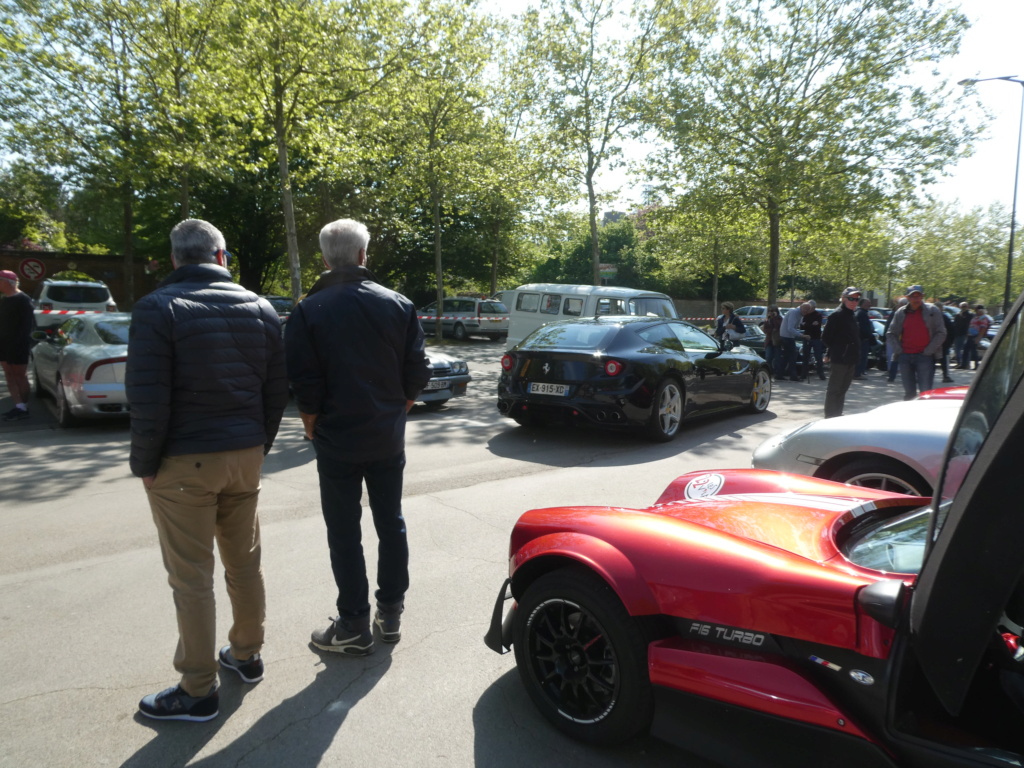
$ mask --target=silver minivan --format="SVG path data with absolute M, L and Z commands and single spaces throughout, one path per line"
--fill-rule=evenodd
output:
M 485 336 L 497 340 L 507 336 L 509 327 L 509 311 L 503 303 L 489 299 L 478 299 L 470 297 L 445 298 L 442 303 L 441 320 L 443 335 L 453 337 L 457 340 L 464 340 L 473 335 Z M 425 334 L 430 335 L 436 331 L 437 311 L 436 301 L 417 311 Z

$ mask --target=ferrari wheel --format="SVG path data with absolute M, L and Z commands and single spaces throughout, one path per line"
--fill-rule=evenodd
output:
M 671 441 L 678 433 L 680 427 L 683 411 L 683 390 L 676 380 L 669 378 L 659 383 L 652 402 L 652 410 L 648 427 L 648 434 L 653 440 L 661 442 Z
M 884 457 L 858 459 L 843 466 L 824 477 L 832 480 L 858 486 L 918 496 L 931 495 L 932 491 L 929 485 L 917 472 L 898 462 Z
M 761 413 L 765 411 L 770 403 L 772 392 L 772 382 L 771 377 L 767 370 L 762 369 L 757 371 L 754 377 L 751 395 L 748 406 L 748 410 L 755 413 Z
M 573 738 L 589 743 L 606 745 L 620 743 L 648 729 L 653 711 L 653 696 L 647 668 L 646 644 L 640 629 L 611 589 L 597 575 L 575 568 L 563 568 L 543 575 L 530 585 L 519 602 L 513 632 L 513 643 L 519 674 L 532 700 L 550 722 Z
M 55 397 L 57 408 L 57 419 L 58 423 L 61 427 L 66 428 L 74 426 L 76 420 L 71 411 L 70 405 L 68 402 L 64 386 L 62 380 L 58 379 L 56 384 Z
M 453 331 L 453 335 L 454 339 L 460 341 L 464 341 L 468 338 L 468 334 L 465 328 L 462 324 L 455 324 Z

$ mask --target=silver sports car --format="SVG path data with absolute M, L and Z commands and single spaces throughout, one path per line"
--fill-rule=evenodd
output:
M 131 315 L 127 313 L 88 314 L 72 317 L 50 332 L 36 331 L 33 335 L 38 341 L 31 352 L 30 369 L 34 372 L 36 393 L 52 395 L 56 399 L 59 424 L 64 427 L 72 426 L 77 417 L 115 417 L 128 415 L 128 407 L 124 387 L 124 372 Z
M 887 404 L 866 412 L 810 422 L 768 439 L 755 450 L 752 460 L 754 468 L 776 470 L 916 495 L 931 496 L 942 462 L 944 450 L 963 402 L 962 398 L 939 398 L 905 401 Z

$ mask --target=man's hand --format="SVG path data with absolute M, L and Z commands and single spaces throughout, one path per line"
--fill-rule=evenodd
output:
M 300 412 L 300 417 L 303 423 L 305 434 L 308 440 L 312 440 L 314 436 L 315 425 L 319 414 L 308 414 Z
M 145 489 L 147 491 L 151 490 L 155 481 L 155 474 L 150 476 L 145 476 L 141 478 Z
M 414 400 L 407 400 L 406 411 L 406 413 L 409 413 L 416 401 Z

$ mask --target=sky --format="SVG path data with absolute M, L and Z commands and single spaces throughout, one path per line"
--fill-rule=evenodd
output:
M 986 207 L 995 202 L 1002 203 L 1009 210 L 1013 196 L 1014 170 L 1024 86 L 1004 81 L 995 81 L 976 85 L 978 99 L 991 117 L 983 139 L 977 142 L 975 153 L 948 170 L 951 176 L 929 187 L 930 194 L 942 201 L 953 203 L 958 201 L 963 208 Z M 964 35 L 959 55 L 939 64 L 938 70 L 953 83 L 969 78 L 1017 76 L 1024 80 L 1024 0 L 962 0 L 960 6 L 973 25 Z M 613 188 L 620 190 L 615 208 L 626 209 L 639 203 L 642 191 L 641 182 L 633 182 L 625 171 L 612 171 L 601 176 L 598 181 L 608 193 Z M 1018 194 L 1018 211 L 1024 210 L 1024 179 Z M 639 159 L 643 156 L 627 151 L 627 157 Z

